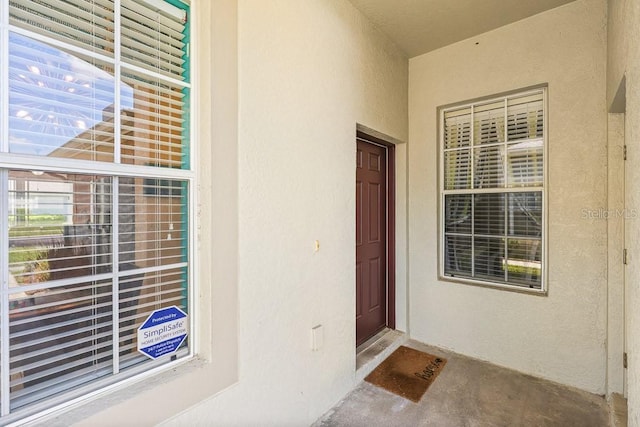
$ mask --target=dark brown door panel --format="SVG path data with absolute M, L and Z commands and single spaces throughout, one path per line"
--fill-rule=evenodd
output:
M 387 325 L 387 181 L 386 148 L 357 140 L 356 202 L 356 345 L 361 344 Z

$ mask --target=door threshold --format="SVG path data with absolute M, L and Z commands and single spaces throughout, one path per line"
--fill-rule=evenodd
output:
M 391 328 L 385 327 L 366 341 L 356 347 L 356 353 L 357 355 L 361 353 L 371 346 L 383 337 L 389 332 L 393 330 L 389 329 Z
M 394 351 L 408 340 L 408 336 L 403 332 L 386 328 L 356 348 L 356 381 L 359 383 L 374 369 Z

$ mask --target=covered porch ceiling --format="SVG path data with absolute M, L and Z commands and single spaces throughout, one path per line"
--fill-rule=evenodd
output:
M 410 58 L 503 26 L 573 1 L 572 0 L 402 0 L 350 0 L 352 4 L 373 22 L 376 26 L 390 37 Z

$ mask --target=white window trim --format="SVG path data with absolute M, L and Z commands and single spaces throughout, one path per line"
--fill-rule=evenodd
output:
M 450 104 L 444 105 L 437 108 L 438 157 L 438 281 L 445 282 L 464 284 L 528 294 L 548 296 L 548 184 L 549 152 L 548 87 L 547 83 L 524 88 Z M 444 216 L 445 194 L 501 193 L 534 191 L 542 192 L 542 224 L 541 285 L 540 289 L 530 288 L 520 285 L 468 278 L 449 276 L 445 274 L 444 240 L 445 220 Z M 543 187 L 523 187 L 495 189 L 456 190 L 444 190 L 444 134 L 443 130 L 444 114 L 448 111 L 492 102 L 541 92 L 543 97 L 543 118 L 544 122 L 543 131 Z M 473 158 L 471 164 L 471 172 L 473 180 Z M 471 141 L 473 141 L 473 124 L 471 130 Z
M 81 422 L 85 425 L 100 424 L 107 418 L 114 425 L 125 425 L 131 422 L 131 414 L 135 413 L 139 425 L 155 425 L 237 384 L 239 367 L 237 239 L 238 220 L 237 191 L 237 162 L 227 160 L 237 158 L 238 117 L 237 68 L 237 9 L 235 1 L 191 1 L 192 26 L 191 31 L 192 51 L 191 70 L 192 84 L 198 90 L 192 90 L 192 119 L 193 123 L 211 122 L 211 126 L 191 127 L 201 144 L 195 144 L 199 153 L 192 152 L 196 162 L 200 187 L 191 195 L 198 197 L 198 225 L 196 223 L 198 256 L 211 261 L 198 265 L 193 271 L 195 281 L 193 295 L 197 303 L 194 321 L 200 326 L 197 331 L 196 352 L 206 360 L 202 361 L 197 357 L 190 362 L 133 384 L 133 380 L 124 382 L 92 400 L 62 406 L 56 411 L 36 420 L 39 424 L 48 420 L 67 425 Z M 181 395 L 178 400 L 167 389 L 175 390 Z M 209 93 L 218 93 L 216 98 L 209 97 Z M 218 71 L 210 74 L 212 66 Z M 207 167 L 197 167 L 200 162 Z

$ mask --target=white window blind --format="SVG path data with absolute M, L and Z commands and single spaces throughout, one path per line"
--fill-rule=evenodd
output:
M 103 55 L 113 57 L 115 47 L 114 42 L 114 0 L 87 0 L 71 1 L 61 0 L 57 1 L 37 0 L 9 0 L 10 24 L 48 38 L 59 40 L 83 48 L 98 52 Z
M 191 342 L 188 338 L 176 354 L 152 360 L 138 351 L 136 330 L 153 311 L 172 306 L 190 313 L 192 194 L 195 176 L 191 168 L 189 128 L 189 2 L 174 0 L 0 0 L 1 60 L 0 83 L 0 221 L 0 236 L 0 424 L 21 420 L 190 354 Z
M 441 179 L 442 213 L 441 275 L 462 281 L 530 289 L 536 291 L 544 290 L 543 278 L 544 242 L 544 207 L 545 87 L 497 99 L 448 108 L 441 111 Z
M 186 35 L 184 31 L 186 16 L 181 21 L 172 16 L 166 15 L 161 12 L 155 13 L 150 10 L 147 2 L 140 0 L 122 0 L 121 26 L 122 40 L 121 50 L 123 61 L 128 64 L 139 66 L 152 71 L 156 71 L 165 75 L 180 79 L 184 79 Z

